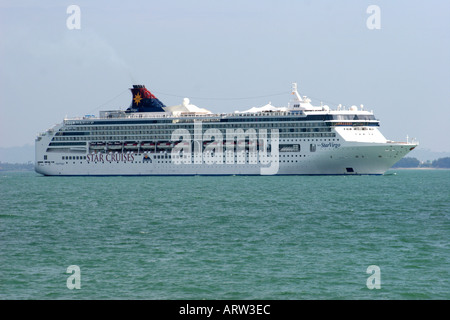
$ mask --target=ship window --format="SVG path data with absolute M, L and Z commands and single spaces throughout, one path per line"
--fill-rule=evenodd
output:
M 353 173 L 354 171 L 354 169 L 352 168 L 346 168 L 346 172 L 349 173 Z
M 47 160 L 47 155 L 44 155 L 44 160 Z

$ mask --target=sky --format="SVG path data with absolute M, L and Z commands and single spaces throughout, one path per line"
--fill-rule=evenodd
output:
M 164 1 L 62 1 L 38 1 L 0 0 L 0 148 L 34 145 L 35 136 L 67 117 L 78 117 L 106 110 L 127 108 L 131 101 L 130 86 L 142 83 L 166 105 L 178 105 L 187 96 L 194 105 L 216 112 L 232 112 L 270 103 L 276 106 L 286 106 L 290 98 L 291 83 L 297 82 L 300 94 L 309 96 L 315 104 L 325 103 L 334 109 L 338 104 L 347 106 L 363 104 L 366 110 L 372 110 L 381 122 L 381 131 L 389 140 L 406 141 L 407 135 L 418 140 L 421 148 L 439 152 L 450 152 L 450 2 L 441 0 L 421 1 L 344 0 L 211 1 L 202 0 Z M 74 20 L 73 11 L 66 10 L 71 4 L 79 7 L 79 20 Z M 373 5 L 377 5 L 377 12 L 368 9 Z M 79 28 L 72 28 L 75 21 L 79 22 Z

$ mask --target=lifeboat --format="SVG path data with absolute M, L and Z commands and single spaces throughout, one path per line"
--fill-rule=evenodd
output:
M 239 141 L 237 145 L 242 148 L 243 147 L 254 147 L 258 145 L 257 141 L 253 140 L 248 140 L 250 141 Z
M 249 144 L 245 141 L 238 141 L 237 144 L 238 147 L 243 148 L 247 146 Z
M 145 150 L 152 149 L 154 149 L 155 145 L 155 143 L 153 142 L 142 142 L 141 144 L 141 148 Z
M 203 144 L 204 147 L 209 146 L 216 147 L 214 146 L 224 145 L 223 142 L 213 141 L 204 141 Z
M 138 149 L 138 143 L 136 142 L 128 142 L 124 144 L 124 146 L 125 148 L 130 150 L 131 149 L 133 150 Z
M 174 146 L 181 147 L 189 147 L 190 143 L 191 142 L 179 142 L 174 144 L 176 145 Z
M 224 141 L 223 144 L 225 150 L 230 150 L 235 148 L 236 142 L 234 141 Z
M 157 145 L 158 148 L 163 149 L 168 149 L 172 147 L 172 143 L 168 142 L 159 142 Z
M 107 143 L 107 148 L 111 150 L 118 150 L 122 149 L 122 143 L 118 142 L 111 142 Z
M 90 148 L 96 150 L 103 150 L 105 146 L 105 143 L 103 142 L 91 142 L 90 144 Z

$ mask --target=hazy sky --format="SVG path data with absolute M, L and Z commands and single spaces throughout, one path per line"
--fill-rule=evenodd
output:
M 167 105 L 181 104 L 182 97 L 189 97 L 192 104 L 217 112 L 231 112 L 264 105 L 270 101 L 277 106 L 285 106 L 290 98 L 291 82 L 298 82 L 300 94 L 310 96 L 316 105 L 322 101 L 333 108 L 340 103 L 347 106 L 362 104 L 381 120 L 381 131 L 388 139 L 405 141 L 407 135 L 418 138 L 422 148 L 438 151 L 450 151 L 450 1 L 439 0 L 425 1 L 332 0 L 222 1 L 191 0 L 175 1 L 41 1 L 0 0 L 0 147 L 20 146 L 33 143 L 36 134 L 62 121 L 65 116 L 81 116 L 108 109 L 124 109 L 130 105 L 131 95 L 128 89 L 133 84 L 143 84 Z M 80 30 L 67 28 L 68 8 L 72 3 L 80 7 Z M 373 20 L 367 10 L 371 4 L 380 7 L 379 20 Z M 380 29 L 368 29 L 366 21 L 379 21 Z M 255 99 L 230 99 L 272 95 L 274 96 Z

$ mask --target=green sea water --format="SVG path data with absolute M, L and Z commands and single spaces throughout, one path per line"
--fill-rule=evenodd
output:
M 288 176 L 156 177 L 45 177 L 32 172 L 0 172 L 0 299 L 266 299 L 283 300 L 326 299 L 450 299 L 450 170 L 398 170 L 384 176 Z M 380 286 L 371 289 L 368 279 L 375 276 Z M 74 265 L 79 267 L 79 273 L 67 272 L 67 268 Z M 367 272 L 368 266 L 378 266 L 377 273 Z M 69 283 L 79 284 L 79 288 L 69 289 Z

